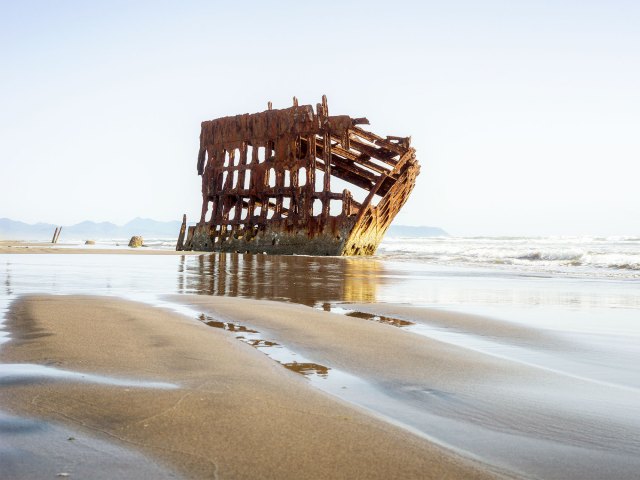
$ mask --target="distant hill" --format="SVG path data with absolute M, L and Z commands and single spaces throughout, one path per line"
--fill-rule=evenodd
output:
M 60 238 L 60 242 L 75 240 L 98 239 L 115 239 L 120 238 L 127 239 L 134 235 L 140 235 L 147 237 L 177 238 L 181 223 L 179 220 L 164 222 L 150 219 L 136 218 L 122 226 L 119 226 L 109 222 L 98 222 L 86 221 L 70 226 L 63 226 Z M 5 218 L 0 218 L 0 239 L 23 240 L 51 240 L 54 230 L 58 225 L 44 223 L 30 224 Z
M 178 220 L 165 222 L 142 218 L 136 218 L 121 226 L 108 222 L 98 222 L 86 221 L 70 226 L 63 226 L 60 238 L 61 242 L 67 241 L 93 239 L 127 239 L 134 235 L 139 235 L 149 238 L 177 238 L 181 224 Z M 57 225 L 44 223 L 29 224 L 5 218 L 0 218 L 0 240 L 19 240 L 50 241 Z M 417 237 L 448 236 L 447 232 L 437 227 L 392 225 L 387 232 L 388 237 Z
M 414 226 L 392 225 L 387 232 L 385 236 L 392 237 L 423 237 L 446 236 L 450 236 L 447 232 L 438 227 L 422 226 Z

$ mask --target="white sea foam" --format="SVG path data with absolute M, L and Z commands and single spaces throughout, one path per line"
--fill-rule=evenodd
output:
M 609 237 L 584 236 L 580 237 L 433 237 L 411 238 L 386 237 L 378 250 L 378 256 L 394 260 L 407 260 L 446 265 L 505 268 L 509 267 L 530 272 L 568 274 L 622 278 L 640 278 L 640 236 L 615 236 Z M 147 238 L 144 244 L 151 249 L 174 250 L 176 242 L 175 238 Z M 84 248 L 127 248 L 128 239 L 97 239 L 95 244 Z M 70 242 L 74 246 L 83 245 L 83 241 Z
M 468 266 L 505 268 L 509 267 L 533 272 L 607 276 L 625 278 L 640 278 L 640 237 L 537 237 L 533 238 L 519 237 L 464 237 L 388 238 L 384 240 L 378 252 L 383 257 L 400 260 L 405 259 L 430 263 Z

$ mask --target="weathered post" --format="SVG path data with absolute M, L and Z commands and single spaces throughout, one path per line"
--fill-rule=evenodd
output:
M 56 239 L 58 232 L 58 227 L 56 227 L 51 241 L 52 244 L 56 243 Z
M 176 251 L 182 251 L 184 248 L 184 238 L 186 230 L 186 214 L 184 214 L 182 224 L 180 230 L 179 235 L 176 246 Z

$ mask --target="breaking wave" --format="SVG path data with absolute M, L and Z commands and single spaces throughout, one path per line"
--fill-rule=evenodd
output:
M 635 264 L 631 264 L 625 263 L 627 264 L 610 264 L 608 267 L 610 268 L 624 270 L 635 270 L 640 271 L 640 264 L 636 263 Z
M 422 238 L 386 238 L 378 251 L 380 256 L 390 259 L 419 261 L 437 264 L 500 268 L 511 268 L 533 272 L 580 274 L 590 274 L 620 277 L 640 278 L 640 237 L 497 237 L 426 237 Z

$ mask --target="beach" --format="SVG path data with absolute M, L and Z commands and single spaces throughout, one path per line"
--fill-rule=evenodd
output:
M 91 479 L 289 479 L 296 480 L 407 479 L 640 480 L 640 94 L 640 2 L 297 2 L 36 2 L 4 1 L 0 10 L 1 59 L 0 164 L 0 480 Z
M 197 254 L 197 252 L 177 252 L 173 250 L 165 249 L 138 247 L 140 248 L 129 248 L 124 241 L 121 245 L 111 241 L 109 246 L 99 245 L 84 245 L 79 242 L 64 244 L 54 244 L 47 242 L 0 240 L 0 254 L 109 254 L 132 255 L 184 255 Z
M 382 256 L 365 258 L 311 257 L 225 254 L 177 255 L 148 248 L 142 256 L 74 247 L 78 254 L 45 246 L 40 255 L 0 254 L 4 282 L 0 305 L 4 318 L 0 349 L 0 423 L 5 425 L 0 459 L 4 471 L 26 478 L 46 478 L 62 472 L 77 478 L 127 476 L 147 478 L 634 478 L 640 466 L 640 387 L 637 313 L 640 307 L 636 281 L 552 276 L 395 261 Z
M 398 475 L 404 478 L 489 478 L 481 469 L 434 446 L 310 388 L 302 377 L 280 368 L 254 349 L 228 338 L 224 333 L 144 305 L 95 297 L 32 296 L 21 300 L 12 309 L 8 326 L 15 334 L 15 340 L 3 347 L 3 362 L 46 364 L 58 369 L 90 372 L 111 377 L 170 383 L 176 387 L 125 387 L 78 381 L 46 382 L 46 377 L 14 382 L 2 390 L 2 404 L 10 413 L 61 422 L 107 436 L 163 460 L 165 464 L 191 478 L 294 478 L 300 475 L 318 478 L 388 478 Z

